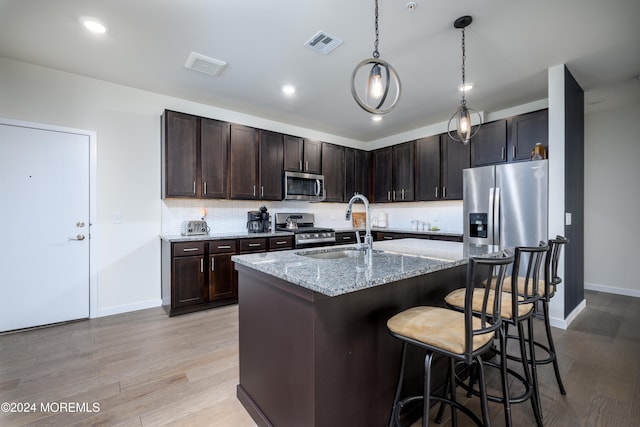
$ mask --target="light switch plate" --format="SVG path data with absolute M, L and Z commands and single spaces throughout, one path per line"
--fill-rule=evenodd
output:
M 572 214 L 567 212 L 566 214 L 565 212 L 565 225 L 568 226 L 572 225 Z

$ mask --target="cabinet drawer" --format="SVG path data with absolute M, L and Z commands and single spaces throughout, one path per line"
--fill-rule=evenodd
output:
M 217 240 L 209 242 L 209 254 L 235 253 L 237 249 L 237 242 L 234 238 L 233 240 Z
M 345 244 L 354 243 L 356 242 L 355 231 L 354 232 L 340 233 L 336 233 L 336 244 Z M 365 233 L 361 230 L 361 238 L 363 238 Z
M 240 252 L 258 252 L 267 250 L 267 238 L 260 238 L 258 239 L 240 239 Z
M 201 255 L 205 253 L 205 247 L 208 242 L 199 241 L 201 242 L 189 242 L 173 243 L 173 256 L 175 257 L 186 256 Z
M 293 236 L 284 236 L 282 237 L 273 237 L 269 238 L 269 250 L 271 251 L 278 250 L 293 249 Z

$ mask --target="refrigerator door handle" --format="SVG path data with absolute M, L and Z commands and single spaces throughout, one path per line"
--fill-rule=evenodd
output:
M 494 245 L 500 245 L 500 229 L 501 213 L 500 209 L 501 203 L 500 199 L 501 195 L 499 186 L 493 189 L 493 200 L 490 208 L 493 211 L 490 215 L 492 223 L 492 239 Z

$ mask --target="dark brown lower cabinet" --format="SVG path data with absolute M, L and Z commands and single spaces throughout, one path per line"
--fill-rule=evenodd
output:
M 378 231 L 373 233 L 374 241 L 378 241 L 400 239 L 410 238 L 425 239 L 445 241 L 463 242 L 463 235 L 449 235 L 435 234 L 415 233 L 393 232 L 386 232 Z
M 212 308 L 237 303 L 238 299 L 238 290 L 237 273 L 231 257 L 236 254 L 246 254 L 258 252 L 293 249 L 293 235 L 263 238 L 249 238 L 195 241 L 191 242 L 171 242 L 163 240 L 161 246 L 162 273 L 161 274 L 163 307 L 169 316 L 173 316 Z
M 211 241 L 209 244 L 209 260 L 208 301 L 215 301 L 233 298 L 237 298 L 237 281 L 233 263 L 231 258 L 237 251 L 236 239 L 230 240 Z

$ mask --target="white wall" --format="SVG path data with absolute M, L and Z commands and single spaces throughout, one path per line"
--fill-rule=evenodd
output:
M 635 104 L 618 107 L 612 110 L 587 114 L 585 120 L 585 288 L 640 297 L 640 283 L 637 279 L 636 265 L 640 251 L 637 246 L 640 235 L 640 190 L 637 185 L 640 181 L 640 134 L 638 130 L 638 121 L 640 117 L 640 99 Z

